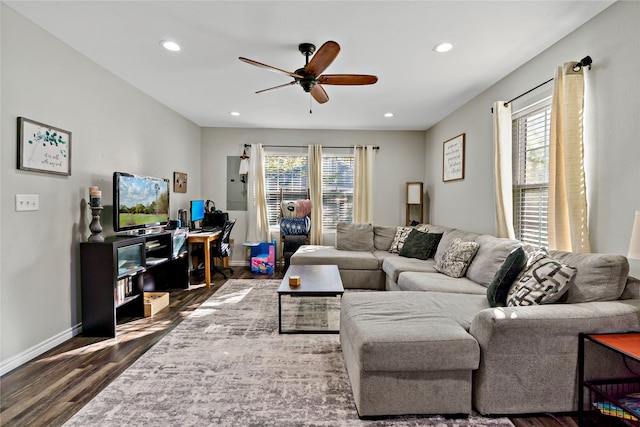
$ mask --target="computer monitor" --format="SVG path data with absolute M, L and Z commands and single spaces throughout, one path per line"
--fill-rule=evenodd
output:
M 190 200 L 190 214 L 191 228 L 200 228 L 201 222 L 204 218 L 205 214 L 205 204 L 204 200 Z

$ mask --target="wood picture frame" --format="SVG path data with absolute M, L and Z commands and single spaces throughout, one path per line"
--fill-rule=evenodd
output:
M 443 174 L 442 181 L 446 182 L 464 179 L 465 161 L 465 133 L 461 134 L 448 140 L 443 143 Z
M 174 172 L 174 177 L 173 182 L 174 186 L 173 189 L 174 193 L 186 193 L 187 191 L 187 174 L 185 173 L 178 172 Z
M 71 175 L 71 146 L 72 132 L 22 117 L 18 117 L 17 125 L 18 129 L 17 141 L 18 145 L 17 168 L 23 170 L 67 176 Z

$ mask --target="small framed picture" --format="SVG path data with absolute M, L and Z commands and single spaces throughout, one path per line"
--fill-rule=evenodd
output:
M 18 117 L 18 169 L 32 171 L 68 176 L 71 175 L 71 132 L 58 128 L 21 117 Z
M 443 180 L 444 182 L 464 179 L 465 155 L 465 134 L 463 133 L 443 143 Z
M 186 193 L 187 191 L 187 174 L 185 173 L 178 172 L 174 172 L 174 192 L 177 193 Z

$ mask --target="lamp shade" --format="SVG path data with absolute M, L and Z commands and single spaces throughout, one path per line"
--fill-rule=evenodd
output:
M 631 235 L 630 245 L 629 247 L 628 258 L 640 260 L 640 210 L 635 212 L 635 217 Z
M 249 161 L 248 157 L 244 158 L 241 158 L 239 170 L 239 174 L 242 175 L 248 174 L 249 170 Z

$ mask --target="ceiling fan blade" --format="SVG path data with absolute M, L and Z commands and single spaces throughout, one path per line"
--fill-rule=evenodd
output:
M 295 78 L 303 78 L 303 76 L 284 70 L 265 64 L 247 58 L 241 57 L 239 57 L 240 60 L 252 65 L 254 65 L 274 72 L 278 72 L 283 73 Z
M 367 85 L 376 83 L 378 80 L 377 76 L 370 75 L 352 74 L 324 74 L 319 77 L 319 84 L 340 85 Z
M 329 99 L 329 98 L 326 92 L 322 86 L 318 84 L 317 84 L 311 89 L 310 93 L 313 98 L 319 103 L 321 104 L 326 103 Z
M 308 64 L 305 66 L 304 71 L 314 76 L 318 76 L 333 62 L 340 52 L 340 48 L 339 44 L 333 41 L 328 41 L 322 45 L 312 57 Z
M 296 82 L 295 80 L 291 82 L 286 84 L 280 85 L 273 87 L 265 89 L 255 92 L 256 94 L 265 92 L 278 89 L 295 84 L 296 84 Z

